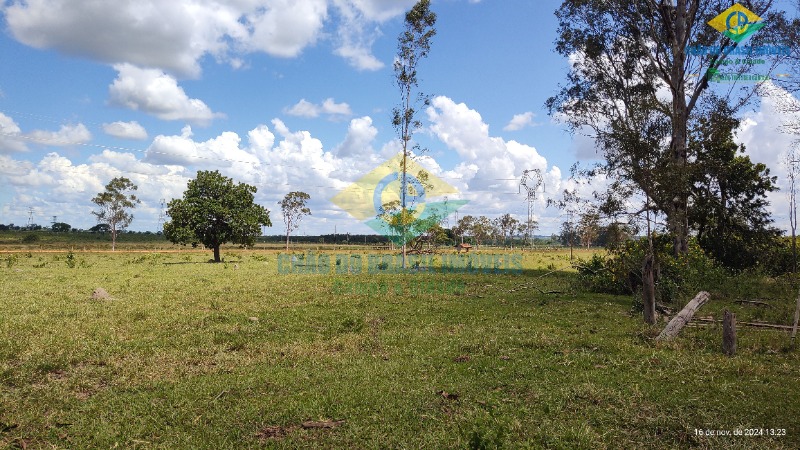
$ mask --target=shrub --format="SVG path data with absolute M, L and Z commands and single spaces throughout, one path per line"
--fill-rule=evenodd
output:
M 663 303 L 671 303 L 676 300 L 692 296 L 701 290 L 709 290 L 720 286 L 728 274 L 722 267 L 704 253 L 695 240 L 690 240 L 689 252 L 675 257 L 672 252 L 672 238 L 667 235 L 656 235 L 654 239 L 656 300 Z M 628 241 L 608 257 L 596 255 L 587 261 L 581 261 L 578 265 L 579 278 L 590 291 L 617 294 L 634 294 L 640 291 L 642 287 L 641 271 L 643 262 L 648 250 L 648 241 L 644 238 Z
M 71 251 L 69 251 L 66 256 L 66 265 L 70 268 L 74 268 L 76 265 L 76 261 L 74 253 Z
M 596 253 L 587 261 L 580 260 L 575 266 L 577 269 L 579 282 L 587 289 L 593 292 L 615 294 L 623 294 L 628 292 L 625 288 L 624 283 L 619 282 L 610 270 L 611 264 L 610 259 L 602 255 Z
M 15 254 L 8 254 L 5 259 L 7 269 L 13 267 L 16 263 L 19 257 Z
M 35 234 L 27 234 L 22 240 L 23 243 L 34 243 L 39 241 L 40 239 L 39 235 Z
M 792 252 L 791 243 L 790 239 L 776 241 L 776 245 L 772 246 L 769 250 L 765 252 L 761 261 L 760 269 L 767 274 L 773 276 L 777 276 L 787 274 L 792 272 L 794 267 L 794 256 Z M 800 253 L 800 247 L 797 252 Z

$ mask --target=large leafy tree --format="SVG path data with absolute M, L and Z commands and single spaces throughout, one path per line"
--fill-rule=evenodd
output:
M 55 222 L 57 223 L 53 223 L 51 227 L 51 231 L 57 233 L 61 232 L 62 233 L 71 231 L 72 229 L 71 225 L 68 224 L 63 222 Z
M 91 201 L 99 207 L 99 211 L 93 211 L 92 214 L 96 216 L 99 224 L 107 225 L 111 233 L 112 241 L 112 251 L 114 251 L 117 237 L 119 232 L 127 228 L 133 220 L 133 214 L 129 211 L 141 202 L 132 192 L 139 188 L 129 179 L 124 177 L 116 177 L 109 182 L 105 187 L 105 191 L 97 194 Z
M 492 238 L 495 233 L 495 231 L 492 220 L 485 216 L 480 216 L 472 221 L 471 234 L 477 246 L 479 246 L 486 241 Z
M 255 239 L 260 233 L 262 225 L 271 226 L 268 209 L 254 203 L 254 195 L 257 191 L 256 187 L 242 183 L 235 184 L 232 179 L 222 175 L 217 171 L 198 171 L 196 179 L 190 181 L 182 199 L 174 199 L 169 202 L 167 211 L 170 221 L 164 224 L 164 236 L 173 243 L 196 246 L 201 242 L 206 248 L 213 249 L 215 263 L 220 261 L 220 245 L 229 242 L 245 246 L 253 245 Z
M 454 234 L 460 238 L 460 242 L 464 244 L 464 237 L 471 235 L 476 218 L 470 215 L 465 215 L 460 218 L 457 223 L 453 228 Z
M 743 269 L 755 266 L 773 244 L 780 232 L 772 226 L 772 218 L 766 208 L 769 204 L 766 198 L 767 193 L 776 190 L 776 177 L 770 175 L 770 171 L 764 164 L 752 162 L 744 153 L 744 146 L 736 144 L 733 139 L 733 132 L 739 125 L 739 121 L 732 117 L 724 105 L 720 105 L 699 121 L 690 136 L 690 146 L 697 159 L 690 167 L 692 186 L 692 203 L 689 216 L 690 226 L 696 230 L 698 242 L 702 248 L 725 266 L 735 269 Z
M 547 103 L 551 113 L 558 113 L 575 130 L 593 135 L 607 163 L 606 168 L 613 177 L 626 182 L 648 198 L 647 206 L 666 215 L 668 229 L 674 238 L 673 250 L 676 254 L 688 251 L 690 195 L 692 183 L 689 165 L 692 159 L 689 143 L 690 124 L 698 118 L 697 107 L 712 90 L 710 82 L 725 66 L 728 57 L 740 44 L 706 23 L 732 5 L 728 0 L 609 0 L 565 0 L 556 13 L 559 20 L 559 36 L 555 49 L 572 61 L 567 83 Z M 783 14 L 771 11 L 772 0 L 753 0 L 740 3 L 764 19 L 766 26 L 753 36 L 747 44 L 781 43 L 789 33 Z M 735 109 L 746 103 L 757 85 L 752 84 L 742 91 L 733 83 L 725 86 L 724 100 Z M 769 76 L 782 59 L 766 58 L 770 63 L 757 68 L 764 75 Z M 756 58 L 742 58 L 736 72 L 748 72 Z M 692 51 L 700 46 L 720 50 L 708 52 Z
M 503 240 L 503 245 L 505 245 L 508 236 L 513 234 L 519 225 L 519 221 L 508 213 L 507 213 L 495 219 L 494 223 L 496 227 L 502 236 Z M 512 242 L 512 249 L 513 247 L 513 240 Z
M 407 181 L 408 161 L 414 148 L 411 142 L 413 135 L 422 125 L 417 116 L 421 106 L 428 104 L 428 98 L 417 91 L 419 81 L 417 72 L 419 63 L 429 55 L 432 39 L 436 33 L 434 26 L 436 21 L 436 14 L 430 10 L 430 0 L 419 0 L 405 16 L 405 28 L 398 38 L 398 51 L 393 65 L 395 81 L 400 93 L 400 104 L 393 109 L 392 125 L 395 129 L 401 144 L 403 156 L 401 161 L 400 174 L 401 193 L 400 200 L 399 223 L 405 228 L 401 231 L 403 256 L 402 263 L 404 269 L 406 264 L 407 221 L 408 197 L 417 195 Z

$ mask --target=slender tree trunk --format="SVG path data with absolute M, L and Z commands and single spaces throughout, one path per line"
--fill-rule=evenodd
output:
M 792 224 L 792 243 L 793 265 L 793 273 L 797 273 L 797 256 L 796 233 L 796 226 Z
M 112 251 L 115 251 L 115 246 L 117 235 L 117 230 L 114 228 L 111 229 L 112 245 Z
M 650 223 L 649 197 L 646 198 L 646 214 L 647 226 L 648 250 L 642 268 L 642 273 L 643 287 L 642 291 L 643 313 L 644 321 L 651 325 L 655 324 L 657 319 L 655 308 L 655 296 L 654 255 L 653 236 Z
M 789 171 L 790 189 L 789 193 L 790 199 L 790 209 L 789 214 L 792 242 L 793 267 L 792 272 L 797 273 L 797 251 L 796 238 L 797 218 L 796 195 L 795 176 L 796 178 L 796 162 L 793 158 L 790 162 L 791 165 Z
M 646 323 L 651 325 L 655 324 L 657 319 L 655 307 L 654 265 L 653 253 L 648 253 L 645 259 L 642 270 L 643 286 L 642 294 L 643 308 L 643 316 Z
M 289 247 L 289 241 L 290 235 L 288 231 L 287 230 L 285 246 L 285 249 L 288 253 Z
M 670 74 L 670 80 L 673 87 L 672 94 L 672 109 L 671 113 L 672 127 L 671 138 L 672 168 L 675 181 L 675 189 L 669 221 L 669 227 L 674 236 L 673 251 L 675 255 L 688 253 L 688 195 L 686 183 L 688 106 L 686 98 L 685 73 L 686 51 L 685 44 L 688 31 L 687 16 L 687 0 L 677 0 L 675 7 L 675 19 L 673 32 L 671 36 L 671 43 L 673 58 Z
M 213 249 L 214 255 L 214 262 L 217 263 L 221 262 L 220 253 L 220 245 L 218 244 L 216 244 Z

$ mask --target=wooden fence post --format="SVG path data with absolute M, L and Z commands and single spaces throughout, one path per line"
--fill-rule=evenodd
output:
M 724 312 L 723 323 L 723 338 L 722 349 L 724 354 L 731 357 L 735 355 L 737 346 L 736 325 L 736 319 L 735 315 L 726 309 Z
M 798 323 L 800 320 L 800 295 L 798 295 L 796 308 L 794 316 L 794 321 L 791 336 L 791 342 L 794 347 L 795 342 L 795 338 L 797 331 L 798 327 Z

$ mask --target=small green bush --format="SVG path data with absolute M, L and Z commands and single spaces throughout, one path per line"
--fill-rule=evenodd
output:
M 66 256 L 66 265 L 70 268 L 74 268 L 76 265 L 77 261 L 76 261 L 74 253 L 71 251 L 69 251 Z
M 656 235 L 654 239 L 656 298 L 658 302 L 669 303 L 695 294 L 701 290 L 709 290 L 720 286 L 729 275 L 727 271 L 705 254 L 695 241 L 691 239 L 688 253 L 675 257 L 672 252 L 672 238 L 667 235 Z M 648 241 L 644 238 L 631 240 L 622 245 L 608 257 L 596 255 L 586 261 L 580 261 L 577 265 L 579 278 L 586 288 L 594 292 L 617 294 L 634 294 L 640 291 L 642 286 L 641 270 L 643 261 L 648 251 Z
M 629 292 L 621 282 L 610 271 L 612 261 L 608 258 L 600 254 L 594 254 L 590 259 L 585 261 L 581 260 L 576 265 L 579 282 L 587 289 L 592 292 L 615 294 L 622 294 Z
M 40 239 L 39 235 L 35 234 L 27 234 L 22 240 L 23 243 L 35 243 L 39 241 Z
M 19 257 L 15 254 L 8 254 L 5 259 L 7 269 L 13 267 L 16 263 Z

